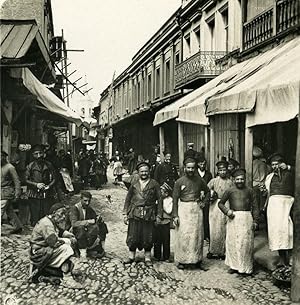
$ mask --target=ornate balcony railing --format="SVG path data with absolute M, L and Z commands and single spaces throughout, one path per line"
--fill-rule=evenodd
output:
M 266 10 L 251 20 L 243 24 L 243 50 L 249 49 L 264 42 L 273 37 L 277 36 L 277 35 L 290 30 L 296 27 L 300 26 L 300 0 L 276 0 L 274 6 Z
M 175 87 L 178 88 L 197 80 L 203 78 L 212 78 L 222 73 L 224 69 L 216 64 L 216 60 L 226 55 L 226 52 L 218 51 L 199 51 L 199 52 L 190 57 L 179 64 L 175 66 Z

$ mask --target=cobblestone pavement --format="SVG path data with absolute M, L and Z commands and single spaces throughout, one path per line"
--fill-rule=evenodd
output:
M 28 251 L 30 233 L 19 235 L 1 236 L 1 288 L 2 304 L 38 304 L 42 305 L 61 304 L 134 304 L 144 305 L 149 304 L 235 304 L 292 304 L 289 300 L 288 289 L 280 289 L 274 286 L 268 273 L 259 269 L 254 276 L 244 278 L 237 275 L 228 274 L 223 261 L 204 261 L 209 270 L 207 272 L 196 270 L 178 270 L 173 263 L 155 263 L 153 268 L 146 268 L 140 255 L 140 261 L 134 265 L 124 267 L 121 261 L 127 254 L 125 241 L 127 228 L 122 221 L 122 209 L 126 191 L 123 187 L 110 185 L 99 191 L 90 191 L 93 195 L 92 205 L 103 217 L 107 223 L 109 230 L 105 247 L 107 255 L 104 259 L 80 261 L 79 265 L 86 275 L 85 288 L 79 290 L 44 284 L 33 284 L 27 282 L 29 268 Z M 80 199 L 77 194 L 70 200 L 74 202 Z M 111 202 L 106 198 L 111 195 Z

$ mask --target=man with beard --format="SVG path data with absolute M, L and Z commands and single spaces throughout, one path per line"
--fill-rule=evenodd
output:
M 32 149 L 32 153 L 34 160 L 27 166 L 25 175 L 26 179 L 26 183 L 28 187 L 28 198 L 30 205 L 31 219 L 31 223 L 33 227 L 38 221 L 38 220 L 47 215 L 53 202 L 54 194 L 55 175 L 53 165 L 49 162 L 44 160 L 44 151 L 41 145 L 35 145 Z
M 161 218 L 162 216 L 162 199 L 159 184 L 149 176 L 150 165 L 142 160 L 137 166 L 137 168 L 139 179 L 130 186 L 126 198 L 123 212 L 124 218 L 124 222 L 128 227 L 127 238 L 126 242 L 129 249 L 129 255 L 128 259 L 124 260 L 124 264 L 130 264 L 134 262 L 137 249 L 145 251 L 145 262 L 146 266 L 152 266 L 151 257 L 151 249 L 153 245 L 153 235 L 154 223 L 157 216 Z
M 175 181 L 179 178 L 178 173 L 176 167 L 172 162 L 171 164 L 171 153 L 166 153 L 164 162 L 158 165 L 155 170 L 154 173 L 154 178 L 159 184 L 161 186 L 165 183 L 166 183 L 172 188 L 173 188 Z
M 201 264 L 203 256 L 203 210 L 204 204 L 203 200 L 208 190 L 206 183 L 200 176 L 196 174 L 196 160 L 192 158 L 188 158 L 184 160 L 185 175 L 177 180 L 175 183 L 173 193 L 173 207 L 174 223 L 176 226 L 176 237 L 175 260 L 179 269 L 183 269 L 189 265 L 199 267 L 206 270 Z
M 207 169 L 207 162 L 205 158 L 201 155 L 198 160 L 198 170 L 197 168 L 198 173 L 203 180 L 204 180 L 207 185 L 212 178 L 213 178 L 212 173 L 208 170 Z M 208 243 L 210 238 L 209 225 L 209 205 L 205 205 L 205 206 L 203 209 L 204 232 L 204 238 Z
M 290 165 L 286 165 L 283 160 L 283 156 L 277 153 L 275 153 L 270 157 L 271 165 L 273 172 L 266 177 L 265 185 L 268 192 L 267 213 L 269 247 L 271 251 L 278 251 L 281 260 L 279 266 L 283 265 L 288 266 L 289 264 L 289 253 L 293 247 L 293 222 L 290 215 L 291 210 L 294 203 L 294 173 Z
M 226 255 L 225 264 L 229 266 L 230 268 L 228 272 L 231 273 L 237 272 L 243 275 L 250 275 L 253 271 L 253 260 L 254 238 L 254 232 L 258 226 L 259 218 L 259 211 L 253 190 L 245 186 L 245 179 L 246 171 L 243 169 L 237 169 L 233 174 L 234 182 L 234 186 L 226 190 L 218 204 L 222 212 L 229 218 L 226 227 Z M 229 203 L 229 207 L 224 204 L 228 201 Z
M 223 259 L 225 258 L 225 249 L 226 227 L 226 217 L 220 210 L 218 206 L 218 202 L 223 195 L 226 190 L 233 186 L 232 180 L 228 177 L 227 172 L 228 163 L 225 161 L 220 161 L 216 163 L 218 171 L 218 177 L 214 178 L 208 183 L 208 187 L 210 190 L 206 197 L 207 206 L 209 206 L 209 215 L 210 235 L 210 239 L 209 250 L 207 256 L 210 259 L 214 258 Z
M 66 208 L 60 203 L 55 203 L 50 209 L 49 215 L 42 218 L 34 227 L 31 235 L 30 244 L 30 259 L 32 266 L 30 277 L 30 280 L 34 282 L 41 282 L 60 283 L 62 278 L 64 286 L 76 289 L 83 287 L 71 277 L 80 274 L 74 270 L 75 261 L 71 261 L 74 254 L 74 250 L 76 247 L 76 240 L 73 234 L 65 230 Z

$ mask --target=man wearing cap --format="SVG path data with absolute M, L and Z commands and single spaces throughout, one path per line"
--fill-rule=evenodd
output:
M 20 197 L 21 191 L 21 184 L 18 175 L 14 166 L 7 161 L 8 156 L 6 152 L 1 151 L 1 220 L 5 211 L 7 215 L 11 220 L 13 222 L 14 228 L 10 233 L 15 234 L 22 232 L 22 224 L 14 210 L 12 205 L 14 200 L 16 200 Z
M 151 257 L 151 249 L 153 245 L 153 233 L 154 223 L 157 217 L 162 217 L 162 199 L 159 185 L 155 180 L 150 178 L 149 174 L 150 166 L 147 162 L 141 161 L 137 166 L 137 170 L 140 178 L 132 184 L 129 188 L 125 201 L 123 213 L 124 217 L 124 223 L 128 225 L 127 238 L 126 242 L 129 249 L 129 259 L 124 260 L 124 264 L 130 264 L 134 262 L 137 249 L 145 251 L 145 262 L 146 266 L 152 266 Z
M 253 190 L 255 194 L 258 205 L 261 211 L 264 205 L 265 198 L 263 194 L 265 180 L 269 172 L 269 169 L 267 163 L 262 160 L 263 154 L 263 153 L 262 149 L 257 146 L 254 146 L 253 149 L 253 179 L 252 177 L 253 183 Z
M 229 273 L 237 272 L 243 275 L 248 275 L 253 273 L 253 259 L 254 237 L 254 231 L 258 227 L 259 215 L 259 211 L 253 190 L 245 186 L 245 181 L 246 171 L 243 169 L 237 169 L 232 173 L 235 185 L 225 191 L 221 199 L 218 204 L 220 209 L 228 218 L 226 229 L 226 255 L 225 264 L 230 267 Z M 228 206 L 226 206 L 226 202 L 230 202 Z
M 74 249 L 76 244 L 76 240 L 73 234 L 65 230 L 64 228 L 66 216 L 66 210 L 63 204 L 57 203 L 51 207 L 48 215 L 39 220 L 33 229 L 30 240 L 30 260 L 33 266 L 30 278 L 33 282 L 37 282 L 46 281 L 51 282 L 51 277 L 55 279 L 63 277 L 63 280 L 68 282 L 69 286 L 73 288 L 81 288 L 81 285 L 72 278 L 71 273 L 73 273 L 75 260 L 73 262 L 71 257 L 74 255 Z
M 208 183 L 208 187 L 211 191 L 207 193 L 206 202 L 209 206 L 209 215 L 210 235 L 210 239 L 209 250 L 207 256 L 210 259 L 214 258 L 225 259 L 225 250 L 226 228 L 226 217 L 221 211 L 218 206 L 218 203 L 226 190 L 233 186 L 233 182 L 228 176 L 228 162 L 224 161 L 220 161 L 216 163 L 218 171 L 218 176 L 214 178 Z
M 108 232 L 107 227 L 101 216 L 97 216 L 95 210 L 90 206 L 92 195 L 89 191 L 81 191 L 81 201 L 70 207 L 69 218 L 71 229 L 78 241 L 79 247 L 83 249 L 87 249 L 87 256 L 93 258 L 99 258 L 103 257 L 105 253 L 104 248 L 105 239 Z
M 197 161 L 198 161 L 198 167 L 197 171 L 200 176 L 204 180 L 207 185 L 212 178 L 213 178 L 212 173 L 208 170 L 207 169 L 207 162 L 203 155 L 201 155 Z M 205 206 L 203 209 L 204 232 L 204 238 L 208 243 L 209 241 L 210 236 L 209 229 L 209 205 L 205 205 Z
M 198 155 L 197 151 L 196 151 L 192 148 L 194 148 L 194 143 L 187 143 L 187 150 L 184 154 L 184 159 L 188 158 L 192 158 L 196 159 L 197 157 L 197 153 Z
M 272 173 L 267 176 L 265 181 L 265 185 L 268 192 L 267 211 L 268 236 L 269 240 L 269 247 L 272 252 L 278 250 L 281 260 L 280 265 L 289 265 L 289 253 L 293 246 L 293 223 L 290 214 L 290 212 L 294 202 L 294 173 L 291 166 L 285 165 L 282 154 L 275 153 L 270 158 Z
M 175 260 L 179 269 L 183 269 L 189 266 L 197 266 L 203 269 L 205 268 L 201 264 L 203 256 L 203 241 L 204 237 L 203 222 L 203 210 L 204 204 L 203 200 L 208 190 L 207 186 L 203 179 L 196 173 L 196 160 L 192 158 L 188 158 L 184 160 L 185 175 L 178 179 L 175 183 L 173 193 L 173 202 L 174 206 L 173 210 L 174 218 L 174 222 L 176 226 L 176 237 Z
M 51 163 L 44 160 L 44 151 L 42 145 L 35 145 L 32 149 L 32 153 L 34 160 L 27 166 L 25 175 L 26 181 L 28 188 L 27 193 L 30 206 L 31 218 L 31 223 L 33 227 L 42 217 L 48 214 L 53 201 L 55 190 L 54 191 L 55 178 L 55 174 L 54 169 Z
M 165 156 L 164 162 L 161 162 L 163 163 L 157 165 L 154 172 L 154 178 L 159 184 L 161 186 L 165 183 L 167 183 L 172 188 L 174 185 L 175 181 L 179 178 L 176 166 L 171 162 L 171 153 L 166 153 Z

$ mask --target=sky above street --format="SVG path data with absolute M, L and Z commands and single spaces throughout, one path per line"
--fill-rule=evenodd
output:
M 82 80 L 78 82 L 78 87 L 88 81 L 87 89 L 93 87 L 89 94 L 96 104 L 99 102 L 100 93 L 111 83 L 114 70 L 117 76 L 130 64 L 133 56 L 176 10 L 181 4 L 181 0 L 93 0 L 52 0 L 52 4 L 54 28 L 55 35 L 61 35 L 61 30 L 64 29 L 64 36 L 67 41 L 67 49 L 84 49 L 84 52 L 69 52 L 68 57 L 71 64 L 68 68 L 69 73 L 78 70 L 70 77 L 73 82 L 82 76 Z M 73 95 L 73 99 L 78 98 L 77 95 Z

